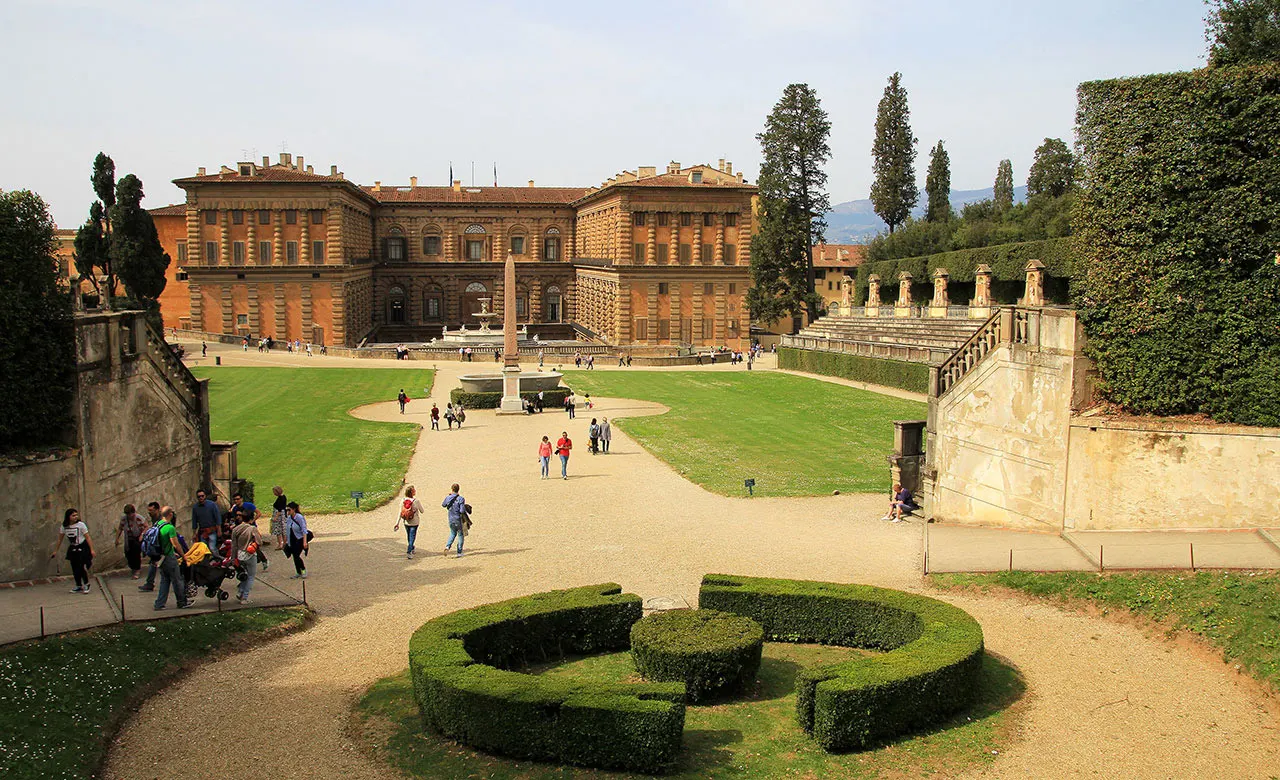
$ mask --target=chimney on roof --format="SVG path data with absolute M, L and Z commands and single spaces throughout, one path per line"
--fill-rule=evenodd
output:
M 724 173 L 725 169 L 725 158 L 719 158 L 718 163 L 718 170 Z
M 739 184 L 743 183 L 743 174 L 740 172 L 736 174 L 736 179 Z
M 336 164 L 335 165 L 331 165 L 330 177 L 331 176 L 337 176 L 338 172 Z
M 262 156 L 262 167 L 266 168 L 270 166 L 269 156 Z
M 679 173 L 681 167 L 679 163 L 675 161 L 670 161 L 665 171 L 669 174 Z
M 535 187 L 535 180 L 531 179 L 529 180 L 528 181 L 528 187 L 532 188 Z
M 309 165 L 307 165 L 305 169 L 306 173 L 309 174 L 313 174 L 313 166 Z
M 284 166 L 288 166 L 291 164 L 292 156 L 290 153 L 281 152 L 279 158 L 279 164 Z
M 415 188 L 417 187 L 417 183 L 418 179 L 416 176 L 410 176 L 410 187 Z
M 462 181 L 460 180 L 453 180 L 452 185 L 452 190 L 455 192 L 460 192 L 462 188 L 461 189 Z
M 304 156 L 299 155 L 297 159 L 297 163 L 295 169 L 301 170 L 305 170 L 304 161 Z
M 375 192 L 380 192 L 381 190 L 381 182 L 379 181 L 375 181 L 373 188 L 374 193 Z
M 731 175 L 733 174 L 733 167 L 732 162 L 726 162 L 723 170 L 726 174 Z
M 200 176 L 205 176 L 206 174 L 206 167 L 202 166 L 198 168 L 198 172 L 197 175 Z
M 656 166 L 640 166 L 638 170 L 639 178 L 647 178 L 656 176 Z

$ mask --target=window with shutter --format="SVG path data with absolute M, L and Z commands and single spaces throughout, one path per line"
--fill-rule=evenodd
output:
M 235 241 L 232 245 L 232 260 L 234 265 L 243 265 L 245 261 L 245 242 L 241 241 Z
M 714 246 L 710 243 L 703 243 L 701 253 L 703 263 L 708 263 L 712 262 L 714 255 Z
M 219 261 L 219 257 L 218 248 L 216 242 L 209 241 L 204 244 L 204 261 L 206 265 L 216 265 Z
M 692 260 L 692 245 L 687 243 L 681 243 L 679 246 L 679 262 L 682 264 L 689 264 Z
M 205 210 L 205 225 L 217 225 L 217 210 Z
M 441 254 L 441 238 L 438 236 L 430 235 L 423 238 L 423 254 L 430 256 L 437 256 Z
M 323 264 L 325 260 L 325 241 L 314 241 L 312 244 L 312 262 L 315 264 Z
M 667 264 L 669 255 L 668 252 L 668 244 L 664 243 L 658 243 L 656 246 L 656 262 L 659 264 Z
M 286 249 L 286 263 L 289 265 L 295 265 L 298 261 L 298 242 L 294 241 L 287 241 L 285 245 Z
M 257 212 L 258 216 L 258 225 L 266 225 L 270 224 L 271 214 L 269 210 L 260 210 Z
M 258 263 L 267 265 L 271 264 L 273 260 L 272 244 L 268 241 L 260 241 L 258 247 Z
M 641 243 L 635 243 L 633 246 L 633 262 L 637 264 L 644 263 L 646 260 L 646 253 L 645 244 Z
M 297 210 L 285 210 L 285 220 L 286 224 L 293 225 L 297 223 L 297 218 L 298 214 Z
M 237 209 L 232 211 L 232 220 L 233 224 L 238 225 L 243 224 L 244 220 L 244 211 Z

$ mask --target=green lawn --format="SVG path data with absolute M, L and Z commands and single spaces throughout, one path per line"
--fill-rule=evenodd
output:
M 979 703 L 943 726 L 869 751 L 837 755 L 826 754 L 798 727 L 795 717 L 794 681 L 799 668 L 843 660 L 861 651 L 846 648 L 766 643 L 756 686 L 741 698 L 713 706 L 687 708 L 683 753 L 673 778 L 730 778 L 753 777 L 848 778 L 952 776 L 965 767 L 990 763 L 1010 740 L 1014 717 L 1007 708 L 1025 689 L 1017 671 L 988 655 L 985 662 Z M 481 777 L 498 780 L 629 777 L 633 775 L 501 759 L 465 747 L 424 731 L 414 700 L 408 671 L 376 683 L 364 696 L 359 707 L 366 739 L 377 754 L 414 778 Z M 617 682 L 638 680 L 628 652 L 587 657 L 542 669 L 542 673 Z
M 392 498 L 399 490 L 418 436 L 418 426 L 357 420 L 348 411 L 369 403 L 394 400 L 402 387 L 412 399 L 424 397 L 432 383 L 433 371 L 360 368 L 199 367 L 193 370 L 197 376 L 210 378 L 211 432 L 214 439 L 238 440 L 239 475 L 254 482 L 257 503 L 270 505 L 270 486 L 281 485 L 290 499 L 298 502 L 306 514 L 355 511 L 350 491 L 364 491 L 360 510 L 371 509 Z
M 656 417 L 621 419 L 613 423 L 638 440 L 645 448 L 692 481 L 713 492 L 733 496 L 746 495 L 742 480 L 754 477 L 758 495 L 799 496 L 828 494 L 837 489 L 843 492 L 888 492 L 889 469 L 885 457 L 892 451 L 893 420 L 925 418 L 927 405 L 811 379 L 772 372 L 605 372 L 567 371 L 565 380 L 577 393 L 652 401 L 667 405 L 672 411 Z M 579 406 L 578 418 L 594 416 Z
M 308 616 L 305 607 L 267 610 L 241 610 L 153 622 L 118 625 L 92 631 L 20 644 L 0 650 L 0 777 L 10 780 L 95 777 L 116 728 L 143 697 L 155 692 L 164 679 L 185 663 L 195 661 L 221 649 L 232 648 L 304 627 Z M 159 752 L 146 760 L 161 758 Z M 180 736 L 168 733 L 167 740 Z
M 1280 572 L 1158 572 L 1098 574 L 1090 573 L 1032 573 L 1015 571 L 992 574 L 931 574 L 932 583 L 943 588 L 977 587 L 982 589 L 1007 588 L 1067 604 L 1093 604 L 1105 610 L 1120 609 L 1197 634 L 1221 650 L 1226 661 L 1239 664 L 1254 676 L 1280 692 Z

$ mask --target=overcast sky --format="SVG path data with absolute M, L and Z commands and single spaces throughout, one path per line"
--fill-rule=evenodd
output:
M 91 0 L 0 0 L 0 189 L 33 188 L 48 200 L 61 227 L 83 222 L 92 194 L 88 180 L 92 158 L 101 149 L 145 181 L 148 208 L 182 199 L 171 179 L 288 150 L 324 172 L 334 163 L 356 182 L 446 184 L 451 160 L 457 178 L 488 186 L 496 161 L 500 184 L 592 185 L 627 167 L 730 160 L 753 181 L 760 158 L 755 135 L 787 83 L 806 82 L 816 89 L 832 121 L 830 191 L 833 203 L 867 197 L 871 181 L 870 149 L 877 103 L 890 73 L 902 71 L 920 152 L 916 169 L 922 182 L 931 146 L 941 138 L 950 153 L 954 189 L 989 187 L 1000 158 L 1011 158 L 1016 183 L 1023 183 L 1035 148 L 1046 135 L 1072 139 L 1076 85 L 1083 80 L 1196 68 L 1204 64 L 1202 0 L 946 1 L 731 0 L 548 2 L 291 2 Z

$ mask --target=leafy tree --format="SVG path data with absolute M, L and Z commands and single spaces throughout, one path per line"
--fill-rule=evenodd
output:
M 756 136 L 761 144 L 763 161 L 757 181 L 759 204 L 758 230 L 752 239 L 751 258 L 753 284 L 748 292 L 747 305 L 754 319 L 764 322 L 776 322 L 785 312 L 795 316 L 806 310 L 811 320 L 817 318 L 820 299 L 813 287 L 812 247 L 823 240 L 826 226 L 824 215 L 831 207 L 826 189 L 827 175 L 823 167 L 830 157 L 830 122 L 815 91 L 806 84 L 790 84 L 766 120 L 764 131 Z
M 953 216 L 950 200 L 951 179 L 949 165 L 949 156 L 940 139 L 931 152 L 931 160 L 926 179 L 927 206 L 926 221 L 933 222 L 948 222 Z
M 919 197 L 914 168 L 916 138 L 912 135 L 906 89 L 901 86 L 901 73 L 895 72 L 891 77 L 878 106 L 872 154 L 875 177 L 870 194 L 874 210 L 888 225 L 890 233 L 906 220 Z
M 1006 158 L 999 163 L 993 191 L 993 201 L 997 212 L 1003 214 L 1009 211 L 1013 204 L 1013 181 L 1011 161 Z
M 0 448 L 52 444 L 60 440 L 71 415 L 74 375 L 74 344 L 70 300 L 58 284 L 55 225 L 42 198 L 28 191 L 0 192 L 0 333 L 5 334 L 0 340 Z
M 1206 38 L 1210 45 L 1209 53 L 1210 65 L 1215 66 L 1233 65 L 1280 60 L 1280 0 L 1205 0 L 1211 9 L 1206 19 Z
M 170 257 L 163 251 L 152 217 L 140 204 L 144 195 L 142 181 L 131 173 L 118 180 L 115 204 L 111 207 L 109 224 L 113 227 L 110 249 L 112 262 L 130 297 L 148 313 L 154 324 L 160 327 L 158 299 L 166 284 L 165 272 L 170 263 Z
M 1027 187 L 1028 199 L 1043 194 L 1059 197 L 1074 186 L 1075 176 L 1075 161 L 1071 151 L 1065 142 L 1057 138 L 1046 138 L 1037 150 L 1028 176 Z

